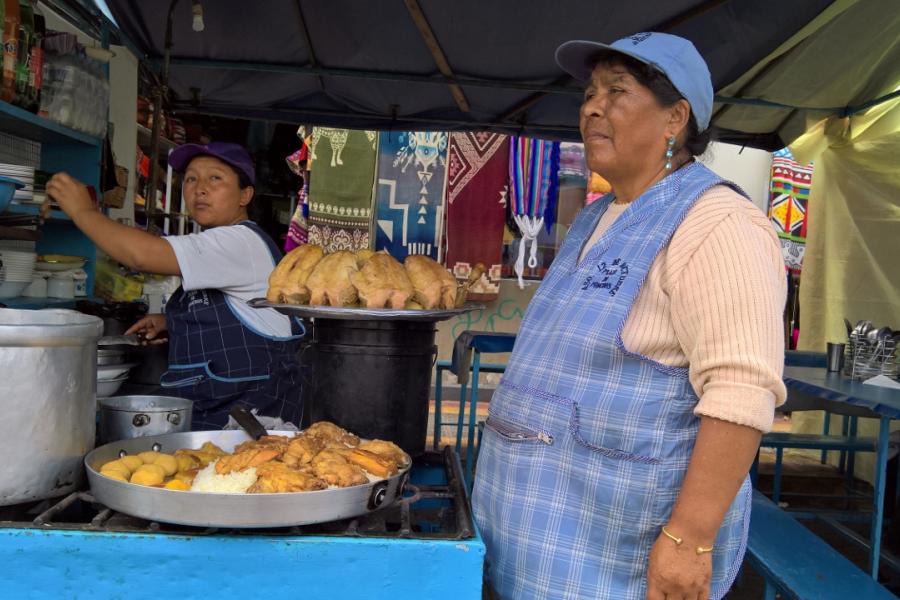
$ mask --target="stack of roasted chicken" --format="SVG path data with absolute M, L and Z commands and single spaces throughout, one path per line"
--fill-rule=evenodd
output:
M 479 263 L 472 270 L 466 282 L 460 285 L 454 276 L 429 256 L 409 255 L 402 264 L 386 252 L 375 252 L 371 250 L 339 251 L 326 254 L 320 246 L 308 244 L 294 249 L 283 258 L 270 276 L 267 301 L 280 304 L 403 309 L 446 309 L 460 307 L 465 301 L 468 290 L 484 273 L 484 266 Z

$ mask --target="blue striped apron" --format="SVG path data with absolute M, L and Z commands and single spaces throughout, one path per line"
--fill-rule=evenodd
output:
M 666 366 L 626 350 L 620 334 L 651 266 L 697 199 L 711 187 L 726 183 L 702 165 L 693 163 L 664 178 L 631 204 L 579 263 L 579 255 L 613 196 L 608 196 L 582 210 L 526 312 L 506 372 L 491 401 L 479 459 L 473 498 L 474 512 L 488 549 L 489 577 L 500 598 L 590 598 L 620 600 L 645 600 L 649 551 L 670 516 L 688 466 L 699 425 L 693 410 L 698 400 L 689 383 L 687 369 Z M 712 599 L 721 598 L 729 588 L 742 561 L 746 541 L 751 491 L 748 477 L 724 517 L 713 552 Z
M 299 426 L 302 415 L 300 366 L 297 356 L 301 337 L 305 333 L 301 322 L 292 319 L 292 336 L 280 338 L 262 334 L 240 319 L 221 290 L 209 289 L 186 292 L 180 287 L 166 304 L 166 319 L 169 332 L 169 370 L 161 376 L 161 386 L 168 393 L 193 400 L 192 430 L 220 429 L 226 424 L 230 408 L 237 403 L 249 409 L 256 408 L 259 415 L 279 417 Z M 270 237 L 252 221 L 244 221 L 239 225 L 248 227 L 261 237 L 269 249 L 276 264 L 281 258 L 280 251 Z

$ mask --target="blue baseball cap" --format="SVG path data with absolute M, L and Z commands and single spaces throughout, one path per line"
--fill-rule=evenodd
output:
M 171 152 L 168 159 L 168 163 L 175 171 L 184 172 L 192 160 L 198 156 L 209 156 L 214 157 L 228 164 L 247 177 L 251 185 L 255 185 L 255 169 L 249 153 L 239 144 L 224 142 L 212 142 L 208 144 L 183 144 Z
M 609 44 L 580 40 L 567 41 L 558 47 L 555 54 L 557 64 L 565 71 L 580 81 L 590 81 L 597 53 L 603 51 L 611 51 L 621 53 L 653 67 L 666 75 L 676 89 L 689 103 L 701 132 L 708 128 L 712 112 L 714 93 L 709 69 L 705 61 L 691 41 L 678 36 L 656 32 L 643 32 L 621 39 Z

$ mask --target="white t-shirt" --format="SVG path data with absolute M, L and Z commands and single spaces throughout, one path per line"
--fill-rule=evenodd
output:
M 267 245 L 255 231 L 244 225 L 232 225 L 212 228 L 201 233 L 163 238 L 173 247 L 181 272 L 185 292 L 206 289 L 217 289 L 224 293 L 227 301 L 242 322 L 252 330 L 267 337 L 287 337 L 291 335 L 290 318 L 272 309 L 254 309 L 245 303 L 251 299 L 265 297 L 268 287 L 268 278 L 276 264 Z

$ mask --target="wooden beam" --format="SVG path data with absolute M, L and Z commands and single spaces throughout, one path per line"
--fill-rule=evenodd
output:
M 442 75 L 449 80 L 448 85 L 455 102 L 461 111 L 465 113 L 470 111 L 470 106 L 460 86 L 452 81 L 455 76 L 435 35 L 417 0 L 403 0 L 411 17 Z

